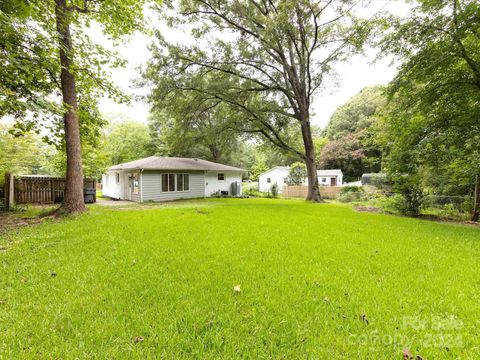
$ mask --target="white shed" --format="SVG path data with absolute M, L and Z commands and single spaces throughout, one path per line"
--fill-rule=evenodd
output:
M 319 183 L 322 186 L 335 186 L 342 185 L 343 181 L 343 174 L 341 170 L 339 169 L 328 169 L 326 170 L 317 170 L 317 175 Z

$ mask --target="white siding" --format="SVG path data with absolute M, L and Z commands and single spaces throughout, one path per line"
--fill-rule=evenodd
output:
M 279 192 L 281 192 L 283 187 L 285 183 L 285 178 L 287 178 L 289 174 L 289 169 L 283 168 L 274 168 L 269 171 L 259 176 L 259 191 L 266 192 L 270 191 L 273 184 L 276 182 L 279 188 Z M 271 181 L 269 184 L 267 181 L 269 177 Z
M 165 201 L 190 198 L 195 198 L 204 197 L 205 192 L 204 181 L 204 172 L 202 171 L 143 171 L 141 178 L 142 200 L 144 201 Z M 161 175 L 165 173 L 185 173 L 189 174 L 189 190 L 180 192 L 162 192 L 161 183 Z
M 127 179 L 126 181 L 124 174 L 125 173 L 112 171 L 102 176 L 103 194 L 104 196 L 113 198 L 118 199 L 124 199 L 124 191 L 126 184 Z M 119 174 L 120 182 L 116 184 L 116 174 Z
M 206 171 L 205 174 L 205 196 L 208 197 L 219 191 L 228 191 L 229 195 L 231 195 L 231 184 L 237 181 L 240 187 L 240 191 L 238 195 L 242 194 L 242 172 L 233 172 L 211 171 Z M 218 174 L 222 172 L 225 176 L 225 180 L 221 181 L 218 180 Z

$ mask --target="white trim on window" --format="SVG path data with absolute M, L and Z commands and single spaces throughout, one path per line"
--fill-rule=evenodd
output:
M 190 192 L 190 180 L 189 173 L 162 173 L 160 181 L 161 181 L 160 187 L 162 193 L 174 192 Z M 179 179 L 182 179 L 182 190 L 179 190 Z M 188 189 L 185 189 L 185 184 L 187 184 Z M 173 190 L 172 187 L 172 182 L 173 184 Z M 166 183 L 163 181 L 166 180 Z M 166 187 L 163 186 L 166 185 Z
M 224 182 L 226 181 L 226 177 L 225 173 L 217 173 L 217 181 L 220 182 Z M 219 178 L 223 177 L 222 178 L 222 179 Z

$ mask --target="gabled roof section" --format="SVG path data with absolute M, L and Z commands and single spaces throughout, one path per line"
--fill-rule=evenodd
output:
M 342 176 L 343 174 L 341 169 L 328 169 L 324 170 L 317 170 L 317 176 Z
M 281 170 L 285 170 L 289 171 L 290 167 L 288 166 L 276 166 L 266 171 L 259 174 L 258 176 L 261 176 L 266 174 L 272 171 L 277 169 Z
M 133 161 L 112 166 L 107 170 L 111 171 L 132 170 L 187 170 L 220 171 L 227 171 L 246 172 L 246 170 L 239 168 L 209 161 L 201 159 L 193 158 L 167 157 L 153 156 Z

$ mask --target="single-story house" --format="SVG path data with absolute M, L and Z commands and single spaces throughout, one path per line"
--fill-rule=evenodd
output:
M 242 174 L 247 171 L 239 168 L 194 158 L 164 157 L 153 156 L 113 166 L 102 176 L 103 190 L 103 195 L 111 198 L 129 200 L 138 202 L 151 201 L 164 201 L 191 198 L 210 197 L 215 194 L 230 195 L 236 196 L 242 194 Z
M 276 183 L 279 188 L 279 192 L 281 192 L 283 187 L 287 182 L 289 174 L 290 167 L 277 166 L 259 175 L 259 191 L 267 192 L 271 190 L 272 185 Z M 331 169 L 329 170 L 317 170 L 318 181 L 321 186 L 335 186 L 343 184 L 343 172 L 339 169 Z M 308 185 L 307 179 L 305 179 L 303 183 L 304 185 Z
M 286 184 L 289 173 L 289 167 L 281 166 L 277 166 L 269 170 L 260 174 L 258 178 L 258 187 L 259 191 L 266 192 L 270 191 L 273 184 L 277 184 L 279 188 L 279 192 L 282 192 L 282 187 Z
M 328 169 L 326 170 L 317 170 L 317 174 L 318 180 L 320 185 L 333 186 L 337 186 L 342 184 L 343 182 L 343 173 L 341 169 Z

